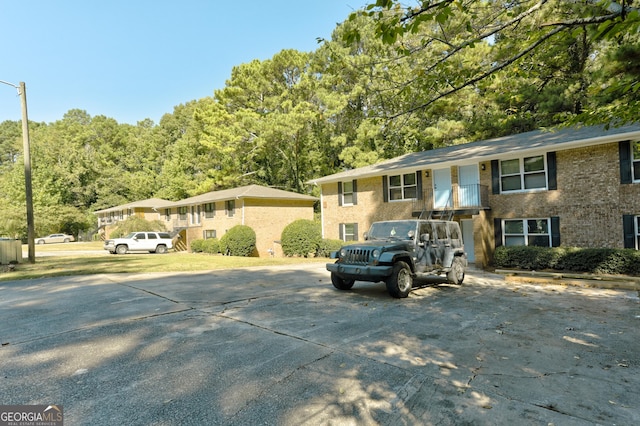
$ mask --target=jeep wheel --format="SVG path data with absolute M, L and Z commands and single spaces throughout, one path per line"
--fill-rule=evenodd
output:
M 454 257 L 452 264 L 451 269 L 447 274 L 447 278 L 449 283 L 458 285 L 462 283 L 464 279 L 465 275 L 465 271 L 462 260 L 458 257 Z
M 118 245 L 115 250 L 117 254 L 121 254 L 122 255 L 127 253 L 128 249 L 129 248 L 125 245 Z
M 167 252 L 167 249 L 165 245 L 158 245 L 156 248 L 155 253 L 159 254 L 163 254 Z
M 334 287 L 340 290 L 350 290 L 354 284 L 355 280 L 350 279 L 346 280 L 342 278 L 336 274 L 332 272 L 331 275 L 331 280 Z
M 386 280 L 386 286 L 389 293 L 392 297 L 399 298 L 406 298 L 409 294 L 412 288 L 413 281 L 411 271 L 407 263 L 400 261 L 394 264 L 392 275 Z

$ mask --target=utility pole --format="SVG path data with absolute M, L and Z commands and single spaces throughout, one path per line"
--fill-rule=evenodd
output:
M 26 86 L 24 82 L 20 82 L 19 86 L 0 80 L 0 83 L 12 86 L 17 89 L 21 98 L 22 120 L 23 146 L 23 150 L 25 181 L 26 209 L 27 217 L 27 222 L 28 258 L 30 263 L 35 263 L 35 232 L 33 208 L 32 193 L 31 163 L 30 154 L 30 144 L 28 124 L 27 104 L 26 93 Z

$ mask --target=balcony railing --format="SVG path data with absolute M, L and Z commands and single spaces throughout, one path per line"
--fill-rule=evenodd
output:
M 436 190 L 430 189 L 424 190 L 422 199 L 418 199 L 414 200 L 413 207 L 413 212 L 429 212 L 446 210 L 455 212 L 459 211 L 485 209 L 489 209 L 488 198 L 488 186 L 476 184 L 468 185 L 464 185 L 452 184 L 451 189 L 441 190 Z

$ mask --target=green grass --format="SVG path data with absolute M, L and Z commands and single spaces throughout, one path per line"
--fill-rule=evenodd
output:
M 181 252 L 171 252 L 163 255 L 153 254 L 138 254 L 112 255 L 102 249 L 102 242 L 91 242 L 89 243 L 77 243 L 42 245 L 36 246 L 36 260 L 34 264 L 29 263 L 26 258 L 13 271 L 7 272 L 7 265 L 0 265 L 0 281 L 28 279 L 47 277 L 109 273 L 180 272 L 231 269 L 250 267 L 286 265 L 308 263 L 326 263 L 329 259 L 323 258 L 239 257 Z M 40 256 L 44 254 L 54 252 L 70 252 L 49 256 Z M 23 248 L 23 254 L 28 250 L 26 244 Z

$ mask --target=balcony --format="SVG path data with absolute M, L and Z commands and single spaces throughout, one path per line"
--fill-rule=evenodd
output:
M 479 210 L 489 210 L 488 195 L 488 186 L 476 184 L 472 185 L 464 185 L 452 184 L 451 189 L 441 190 L 436 190 L 430 189 L 424 190 L 422 199 L 414 199 L 412 211 L 414 217 L 438 217 L 471 214 L 477 214 Z

